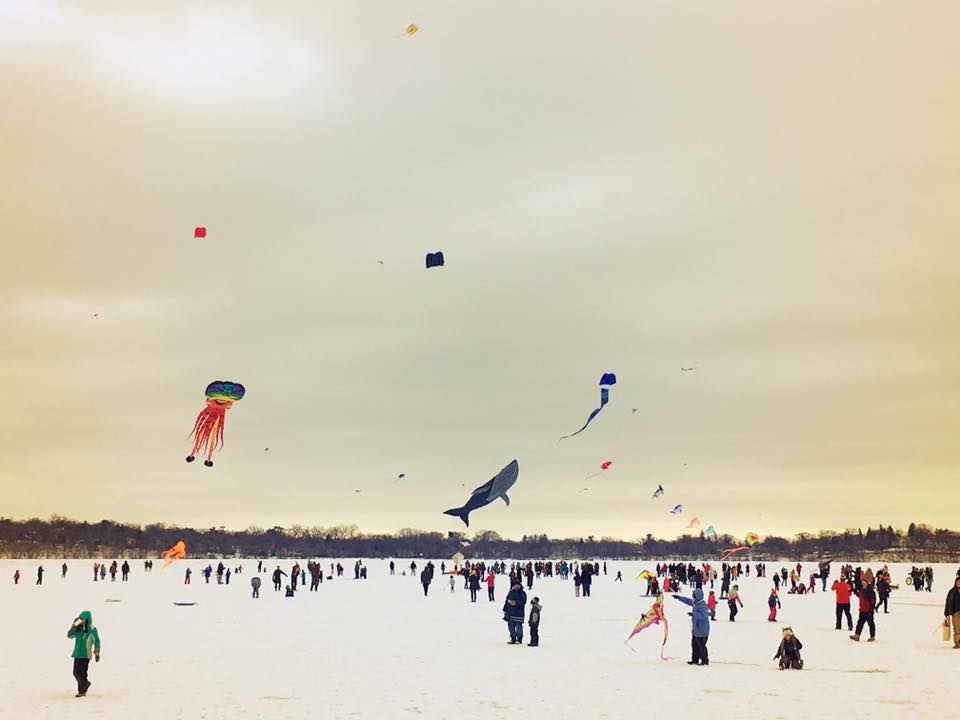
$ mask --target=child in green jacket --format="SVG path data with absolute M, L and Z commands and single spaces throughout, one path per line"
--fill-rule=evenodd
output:
M 74 648 L 72 654 L 74 660 L 73 675 L 77 681 L 78 689 L 76 697 L 81 697 L 85 696 L 91 684 L 87 676 L 91 654 L 99 663 L 101 644 L 97 629 L 93 626 L 91 613 L 83 610 L 73 622 L 67 634 L 68 639 L 74 639 Z

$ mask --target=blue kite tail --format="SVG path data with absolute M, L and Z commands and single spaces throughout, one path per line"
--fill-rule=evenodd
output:
M 602 410 L 609 401 L 609 392 L 607 388 L 601 388 L 601 393 L 600 406 L 592 411 L 583 427 L 571 435 L 561 437 L 558 443 L 563 440 L 574 436 L 584 431 L 590 423 Z
M 469 516 L 470 510 L 464 506 L 460 508 L 451 509 L 443 512 L 445 514 L 453 516 L 458 517 L 464 522 L 467 527 L 469 527 Z

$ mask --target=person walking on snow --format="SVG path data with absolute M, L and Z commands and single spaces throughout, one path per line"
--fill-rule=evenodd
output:
M 36 585 L 42 585 L 43 578 L 43 574 L 44 570 L 42 565 L 38 567 L 37 574 L 37 578 Z
M 859 642 L 864 625 L 868 625 L 870 630 L 870 635 L 868 642 L 875 642 L 876 629 L 874 619 L 874 613 L 876 602 L 876 595 L 872 586 L 865 576 L 862 581 L 862 585 L 860 591 L 856 593 L 859 599 L 859 615 L 855 632 L 850 638 L 855 641 Z
M 776 589 L 772 589 L 768 601 L 768 605 L 770 609 L 768 617 L 768 622 L 776 622 L 777 616 L 777 610 L 782 606 L 777 593 Z
M 851 588 L 847 580 L 841 577 L 832 583 L 831 589 L 836 595 L 836 630 L 841 630 L 841 620 L 843 615 L 845 615 L 848 628 L 848 632 L 853 630 L 853 625 L 850 607 Z
M 709 665 L 707 642 L 709 637 L 710 623 L 707 604 L 703 601 L 703 590 L 697 587 L 692 594 L 692 599 L 676 595 L 672 596 L 677 600 L 692 607 L 691 615 L 692 619 L 692 637 L 691 641 L 692 657 L 687 665 Z
M 733 586 L 728 595 L 727 600 L 730 611 L 729 622 L 735 622 L 735 618 L 738 613 L 738 602 L 740 607 L 744 607 L 738 592 L 738 585 L 733 585 Z
M 944 611 L 945 623 L 952 622 L 953 628 L 954 649 L 960 649 L 960 574 L 959 572 L 954 585 L 947 594 Z
M 72 624 L 67 633 L 67 637 L 74 640 L 74 648 L 72 654 L 74 660 L 73 669 L 73 675 L 77 682 L 77 697 L 85 696 L 91 684 L 88 678 L 88 672 L 91 655 L 93 655 L 96 662 L 100 661 L 101 643 L 97 629 L 93 625 L 91 611 L 82 611 Z
M 492 567 L 487 575 L 486 582 L 488 597 L 488 601 L 492 603 L 495 599 L 495 574 Z

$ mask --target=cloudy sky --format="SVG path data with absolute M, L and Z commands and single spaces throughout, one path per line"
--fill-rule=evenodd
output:
M 0 5 L 0 493 L 0 514 L 227 526 L 355 523 L 365 530 L 460 529 L 459 520 L 442 515 L 515 457 L 521 469 L 509 509 L 500 501 L 473 515 L 471 525 L 509 535 L 677 535 L 691 515 L 735 535 L 923 522 L 950 527 L 960 510 L 960 176 L 958 3 L 617 0 L 434 1 L 130 3 L 5 0 Z M 211 469 L 183 462 L 205 385 L 215 379 L 240 381 L 248 395 L 227 414 L 226 443 Z M 597 404 L 599 375 L 617 372 L 610 404 L 585 433 L 557 445 Z M 442 248 L 447 267 L 425 271 L 424 254 Z M 605 459 L 615 464 L 600 477 L 584 481 Z

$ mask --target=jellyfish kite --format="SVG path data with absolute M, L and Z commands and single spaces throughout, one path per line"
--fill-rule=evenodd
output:
M 617 382 L 615 372 L 602 373 L 599 385 L 601 387 L 600 406 L 592 411 L 588 417 L 584 425 L 577 431 L 569 435 L 561 437 L 558 443 L 563 440 L 577 435 L 587 428 L 591 422 L 603 409 L 609 400 L 609 387 L 613 386 Z
M 161 557 L 164 561 L 163 567 L 165 568 L 177 560 L 186 557 L 186 550 L 184 541 L 180 540 L 172 547 L 162 552 Z
M 218 380 L 209 384 L 206 389 L 206 406 L 197 416 L 193 430 L 189 437 L 195 438 L 191 452 L 186 458 L 186 462 L 190 463 L 194 461 L 198 453 L 206 453 L 205 466 L 212 467 L 213 463 L 211 458 L 214 451 L 222 447 L 226 410 L 245 396 L 245 388 L 239 383 Z

